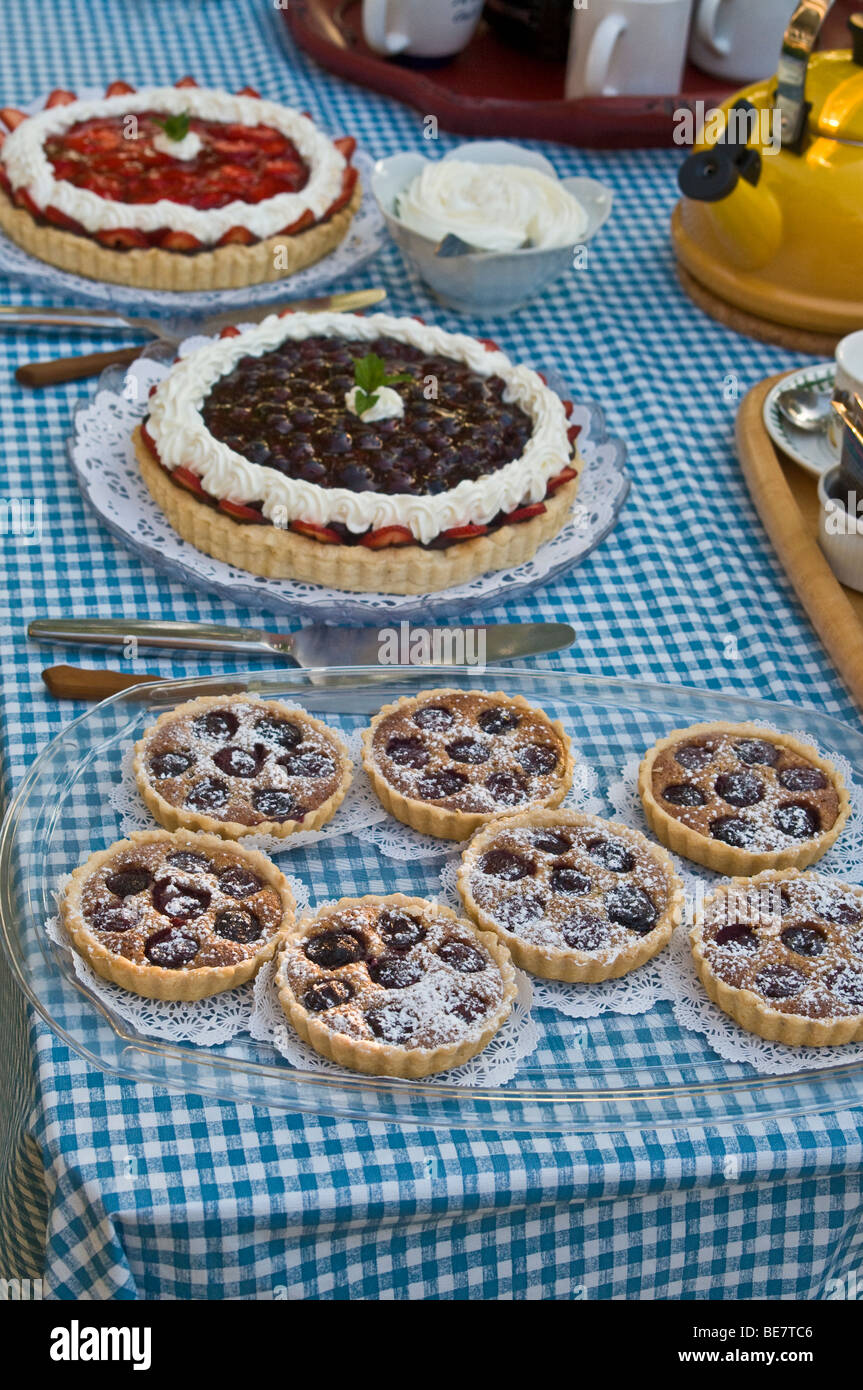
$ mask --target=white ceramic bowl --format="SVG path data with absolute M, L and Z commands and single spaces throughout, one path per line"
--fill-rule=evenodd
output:
M 832 498 L 832 490 L 839 473 L 838 466 L 821 474 L 818 484 L 818 493 L 820 505 L 819 528 L 819 544 L 838 580 L 847 587 L 863 592 L 863 517 L 850 518 L 843 507 Z
M 527 248 L 509 252 L 474 252 L 460 256 L 440 257 L 434 253 L 437 242 L 402 224 L 394 212 L 398 198 L 429 162 L 421 154 L 402 153 L 377 161 L 372 176 L 372 190 L 391 234 L 404 255 L 439 301 L 457 311 L 485 317 L 507 313 L 533 298 L 567 271 L 578 275 L 573 263 L 574 248 Z M 443 159 L 459 159 L 482 163 L 515 163 L 532 167 L 557 180 L 556 170 L 544 157 L 503 141 L 482 141 L 463 145 L 449 152 Z M 588 227 L 578 246 L 586 244 L 598 231 L 611 214 L 614 194 L 604 183 L 585 177 L 561 179 L 562 185 L 576 196 L 588 215 Z

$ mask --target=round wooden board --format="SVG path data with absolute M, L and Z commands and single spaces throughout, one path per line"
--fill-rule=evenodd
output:
M 774 322 L 746 312 L 731 304 L 709 290 L 678 262 L 676 268 L 681 286 L 697 307 L 725 326 L 745 336 L 790 350 L 798 351 L 820 357 L 832 357 L 842 335 L 805 330 Z
M 768 435 L 763 420 L 764 401 L 771 388 L 784 374 L 761 382 L 748 393 L 737 412 L 736 437 L 738 457 L 754 503 L 780 561 L 822 643 L 858 705 L 863 706 L 863 593 L 840 586 L 817 542 L 819 507 L 816 478 L 779 452 Z

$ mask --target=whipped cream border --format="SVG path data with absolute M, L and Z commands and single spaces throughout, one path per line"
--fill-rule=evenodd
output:
M 14 190 L 23 188 L 40 208 L 54 207 L 92 232 L 130 227 L 147 233 L 166 228 L 195 235 L 204 244 L 213 244 L 233 226 L 242 225 L 260 239 L 277 234 L 309 211 L 319 220 L 340 193 L 346 161 L 330 139 L 301 113 L 262 98 L 234 95 L 216 89 L 160 87 L 110 97 L 86 99 L 45 109 L 25 120 L 6 137 L 0 156 Z M 108 116 L 123 116 L 154 109 L 173 115 L 187 112 L 196 117 L 249 126 L 268 125 L 291 139 L 309 167 L 309 181 L 299 193 L 283 193 L 254 204 L 236 201 L 217 209 L 198 209 L 165 199 L 149 204 L 128 204 L 107 199 L 55 177 L 43 146 L 48 137 L 61 134 L 79 121 Z
M 148 431 L 167 470 L 182 466 L 197 474 L 206 492 L 220 499 L 247 503 L 262 502 L 264 516 L 283 528 L 292 520 L 324 525 L 339 521 L 355 534 L 389 525 L 405 525 L 419 542 L 429 542 L 443 531 L 470 523 L 485 524 L 498 514 L 544 498 L 549 480 L 569 464 L 572 453 L 564 404 L 533 370 L 515 364 L 500 350 L 490 350 L 472 337 L 423 324 L 414 319 L 381 314 L 366 316 L 321 312 L 272 315 L 240 335 L 212 341 L 186 354 L 173 366 L 151 397 Z M 266 466 L 255 464 L 213 437 L 202 420 L 201 409 L 214 384 L 244 356 L 262 356 L 288 339 L 299 340 L 318 335 L 336 336 L 363 344 L 385 334 L 429 353 L 440 354 L 462 362 L 482 377 L 500 376 L 505 382 L 504 400 L 522 407 L 535 425 L 523 455 L 493 472 L 432 496 L 390 495 L 325 487 L 286 476 Z

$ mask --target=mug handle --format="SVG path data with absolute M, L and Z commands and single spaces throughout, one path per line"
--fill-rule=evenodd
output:
M 701 0 L 696 19 L 696 35 L 717 57 L 723 58 L 729 56 L 731 49 L 731 43 L 729 39 L 718 34 L 717 27 L 719 16 L 726 0 Z
M 607 86 L 608 75 L 614 51 L 618 41 L 628 26 L 625 18 L 620 15 L 607 15 L 600 23 L 595 31 L 591 41 L 585 65 L 584 82 L 584 95 L 589 96 L 614 96 L 618 94 L 614 89 Z
M 389 0 L 363 0 L 362 18 L 364 37 L 369 46 L 381 54 L 398 54 L 406 49 L 410 41 L 407 34 L 390 31 L 388 19 Z

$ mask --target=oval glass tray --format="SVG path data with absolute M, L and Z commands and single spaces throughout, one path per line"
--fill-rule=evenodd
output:
M 207 556 L 176 534 L 147 489 L 135 459 L 130 436 L 145 412 L 150 386 L 165 374 L 176 349 L 161 342 L 147 349 L 129 368 L 110 368 L 101 376 L 95 394 L 76 408 L 74 433 L 68 441 L 69 456 L 82 494 L 102 522 L 131 550 L 186 585 L 214 592 L 233 602 L 314 621 L 378 626 L 382 620 L 428 621 L 465 612 L 488 611 L 519 598 L 580 564 L 613 528 L 629 490 L 629 480 L 625 470 L 626 448 L 622 441 L 607 434 L 602 408 L 590 401 L 574 399 L 572 422 L 581 426 L 578 445 L 586 461 L 570 523 L 521 567 L 485 575 L 463 585 L 426 596 L 342 592 L 299 581 L 263 579 Z M 572 395 L 552 372 L 548 383 L 564 397 Z M 190 346 L 206 340 L 192 338 Z
M 243 1034 L 220 1046 L 172 1045 L 136 1033 L 77 978 L 68 951 L 50 941 L 44 924 L 55 912 L 55 894 L 68 873 L 92 851 L 120 837 L 120 823 L 107 791 L 120 777 L 125 751 L 159 710 L 201 693 L 229 694 L 244 689 L 297 701 L 315 714 L 362 726 L 380 705 L 403 694 L 444 685 L 519 693 L 563 718 L 606 795 L 623 765 L 670 729 L 708 719 L 763 721 L 789 731 L 802 728 L 824 752 L 848 759 L 856 782 L 863 780 L 863 735 L 820 713 L 710 692 L 582 676 L 558 670 L 380 667 L 322 672 L 297 670 L 204 678 L 137 687 L 100 704 L 69 725 L 39 756 L 11 804 L 0 835 L 0 931 L 13 974 L 32 1005 L 68 1046 L 91 1065 L 118 1076 L 229 1100 L 289 1110 L 417 1125 L 570 1132 L 738 1122 L 840 1109 L 860 1102 L 863 1063 L 843 1060 L 842 1051 L 825 1051 L 823 1068 L 770 1077 L 759 1076 L 747 1065 L 719 1059 L 702 1035 L 681 1028 L 664 1000 L 636 1019 L 609 1011 L 597 1018 L 577 1019 L 534 1006 L 540 1044 L 504 1086 L 464 1088 L 445 1081 L 411 1082 L 290 1067 L 271 1047 Z M 440 894 L 439 861 L 395 860 L 347 837 L 334 837 L 279 853 L 280 866 L 306 883 L 312 903 L 346 893 L 403 891 L 434 897 Z

